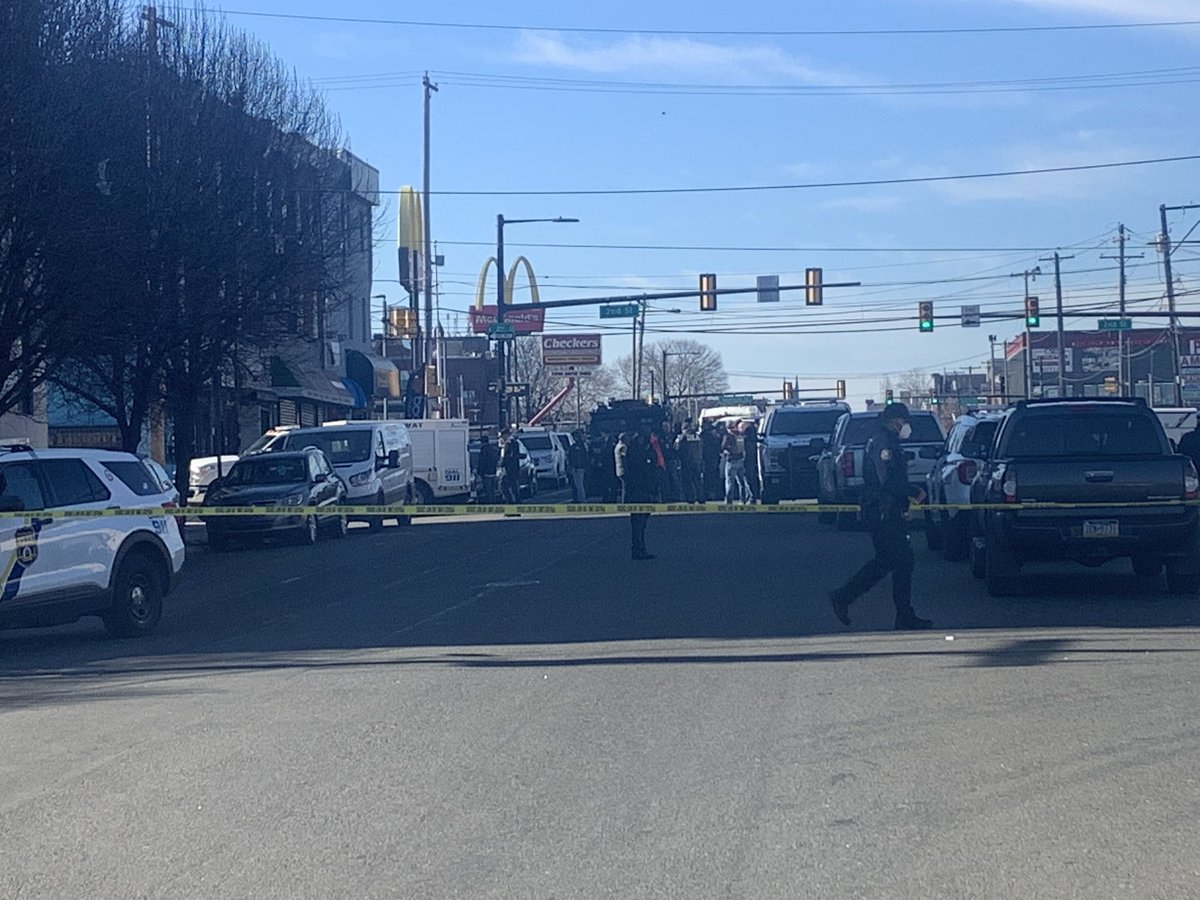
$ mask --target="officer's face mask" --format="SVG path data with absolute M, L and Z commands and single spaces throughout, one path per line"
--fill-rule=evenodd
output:
M 906 440 L 912 436 L 912 427 L 908 422 L 904 422 L 898 433 L 900 440 Z

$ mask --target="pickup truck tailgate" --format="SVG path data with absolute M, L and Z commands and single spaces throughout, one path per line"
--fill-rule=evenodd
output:
M 1108 503 L 1141 503 L 1184 499 L 1185 458 L 1176 456 L 1160 458 L 1111 458 L 1031 459 L 1014 461 L 1008 465 L 1017 480 L 1017 502 Z

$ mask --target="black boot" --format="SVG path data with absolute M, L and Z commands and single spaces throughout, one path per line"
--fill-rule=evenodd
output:
M 897 630 L 928 630 L 932 628 L 933 624 L 932 620 L 917 616 L 912 609 L 897 613 L 895 625 Z

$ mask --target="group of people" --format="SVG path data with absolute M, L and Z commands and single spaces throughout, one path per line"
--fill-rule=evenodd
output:
M 477 468 L 482 490 L 481 501 L 485 503 L 496 502 L 497 498 L 502 502 L 515 504 L 520 502 L 522 477 L 519 440 L 515 431 L 509 427 L 501 431 L 497 444 L 493 444 L 487 434 L 481 436 Z

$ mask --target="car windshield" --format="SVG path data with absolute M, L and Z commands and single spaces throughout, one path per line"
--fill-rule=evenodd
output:
M 522 435 L 521 440 L 530 452 L 547 451 L 551 449 L 551 443 L 548 435 Z
M 302 484 L 308 481 L 307 462 L 303 457 L 273 458 L 267 456 L 241 460 L 234 465 L 223 483 L 227 486 Z
M 837 408 L 829 410 L 809 410 L 777 411 L 772 417 L 768 432 L 772 436 L 828 435 L 832 433 L 837 421 L 844 413 L 845 409 Z
M 1075 412 L 1051 415 L 1031 415 L 1018 422 L 1007 440 L 1005 454 L 1011 456 L 1097 456 L 1158 455 L 1163 452 L 1158 433 L 1151 418 L 1138 415 L 1082 415 Z
M 988 421 L 984 422 L 980 422 L 975 428 L 973 433 L 972 440 L 979 443 L 986 452 L 990 447 L 998 426 L 998 421 Z
M 366 430 L 351 430 L 321 429 L 292 433 L 289 437 L 288 445 L 290 449 L 303 449 L 311 446 L 322 450 L 334 466 L 366 461 L 370 458 L 372 433 Z

